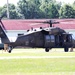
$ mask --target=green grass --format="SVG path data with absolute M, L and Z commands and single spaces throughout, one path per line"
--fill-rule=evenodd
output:
M 7 72 L 16 72 L 14 71 L 21 72 L 26 72 L 24 73 L 28 72 L 27 73 L 33 72 L 31 73 L 37 72 L 35 73 L 44 72 L 74 72 L 75 70 L 75 60 L 70 58 L 71 59 L 67 59 L 63 58 L 61 62 L 61 59 L 19 59 L 5 60 L 1 60 L 0 63 L 0 70 L 2 73 L 2 69 L 6 69 Z
M 53 49 L 49 52 L 45 52 L 44 49 L 38 49 L 40 50 L 36 49 L 14 49 L 11 54 L 0 51 L 0 57 L 3 56 L 9 56 L 7 57 L 12 56 L 75 56 L 75 52 L 64 52 L 64 50 L 62 49 Z M 16 51 L 17 51 L 17 53 L 13 53 Z M 19 53 L 19 51 L 20 51 L 20 52 Z M 25 51 L 25 52 L 24 53 L 24 51 Z M 52 51 L 54 52 L 51 52 Z
M 67 58 L 63 57 L 65 58 L 39 58 L 41 59 L 37 58 L 39 59 L 33 58 L 35 59 L 27 58 L 29 59 L 25 58 L 21 59 L 15 59 L 17 58 L 13 59 L 0 59 L 0 75 L 75 75 L 75 58 Z M 43 52 L 39 52 L 35 51 L 37 52 L 32 52 L 34 50 L 31 50 L 31 52 L 26 52 L 16 53 L 10 53 L 12 54 L 7 53 L 3 52 L 5 53 L 0 53 L 0 57 L 5 57 L 20 56 L 75 56 L 75 52 L 67 52 L 69 53 L 61 52 L 48 52 L 50 53 Z M 16 49 L 15 51 L 17 51 Z
M 6 74 L 9 73 L 19 73 L 17 72 L 24 73 L 43 73 L 58 72 L 75 72 L 75 58 L 71 59 L 73 58 L 66 59 L 68 58 L 64 58 L 60 59 L 61 58 L 57 59 L 53 58 L 54 59 L 15 59 L 7 60 L 9 59 L 5 60 L 0 60 L 0 73 Z

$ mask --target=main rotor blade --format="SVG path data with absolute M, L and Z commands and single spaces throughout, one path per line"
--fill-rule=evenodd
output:
M 75 21 L 75 20 L 71 19 L 73 20 L 70 19 L 69 21 L 69 19 L 65 20 L 66 19 L 62 20 L 60 18 L 59 22 L 64 22 Z
M 60 23 L 55 21 L 49 20 L 51 21 L 45 21 L 41 23 L 53 24 L 57 24 Z
M 32 24 L 28 24 L 31 26 L 41 25 L 41 23 L 30 23 Z
M 67 22 L 60 22 L 60 24 L 67 24 L 65 25 L 69 24 L 67 25 L 75 24 L 74 22 L 69 22 L 71 23 Z
M 60 23 L 54 20 L 45 20 L 47 21 L 43 20 L 29 20 L 31 21 L 26 21 L 26 23 L 38 23 L 49 24 L 55 24 Z

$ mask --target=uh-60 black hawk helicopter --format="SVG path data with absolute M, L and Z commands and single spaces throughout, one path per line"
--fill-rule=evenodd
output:
M 47 28 L 42 28 L 41 26 L 38 30 L 37 28 L 32 30 L 33 31 L 26 31 L 28 32 L 24 35 L 18 36 L 15 42 L 10 42 L 10 41 L 7 36 L 5 30 L 5 28 L 0 18 L 0 24 L 1 22 L 0 29 L 0 35 L 2 43 L 7 44 L 8 44 L 8 52 L 11 53 L 12 49 L 18 46 L 21 46 L 35 48 L 45 48 L 45 51 L 48 52 L 49 52 L 49 49 L 54 48 L 64 48 L 64 51 L 67 52 L 68 52 L 68 49 L 74 47 L 75 47 L 75 44 L 73 43 L 74 39 L 73 39 L 71 34 L 68 33 L 64 30 L 58 27 L 53 27 L 52 24 L 55 24 L 60 23 L 52 20 L 50 20 L 42 22 L 35 22 L 38 23 L 48 24 L 51 25 Z M 33 23 L 35 23 L 34 21 Z

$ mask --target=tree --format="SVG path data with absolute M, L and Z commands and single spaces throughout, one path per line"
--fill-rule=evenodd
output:
M 56 5 L 52 4 L 49 6 L 50 12 L 49 10 L 50 18 L 58 18 L 59 16 L 58 9 L 57 11 Z
M 9 13 L 10 19 L 16 19 L 20 18 L 20 17 L 17 12 L 16 9 L 15 5 L 13 4 L 9 4 Z M 6 12 L 7 14 L 7 5 L 5 4 L 2 8 L 1 14 L 2 13 Z
M 73 9 L 75 10 L 75 0 L 72 5 L 73 5 Z
M 43 1 L 41 5 L 40 8 L 44 14 L 44 16 L 43 16 L 44 18 L 58 18 L 59 17 L 59 12 L 58 12 L 58 9 L 56 4 L 54 4 L 54 2 L 52 2 L 52 0 L 45 0 L 45 2 Z M 50 2 L 51 1 L 51 2 Z
M 2 14 L 2 9 L 4 8 L 0 7 L 0 17 Z
M 28 19 L 35 18 L 39 18 L 39 13 L 40 9 L 39 11 L 40 1 L 38 0 L 21 0 L 18 2 L 18 6 L 20 10 L 19 10 L 22 15 L 23 13 L 24 18 Z
M 60 12 L 60 18 L 75 18 L 75 11 L 72 6 L 68 5 L 63 5 L 65 6 L 61 7 Z
M 58 7 L 55 3 L 54 5 L 55 0 L 21 0 L 18 2 L 18 6 L 20 10 L 19 9 L 20 13 L 24 16 L 24 18 L 28 19 L 31 18 L 29 19 L 34 18 L 32 19 L 37 18 L 58 18 L 59 17 L 58 8 Z

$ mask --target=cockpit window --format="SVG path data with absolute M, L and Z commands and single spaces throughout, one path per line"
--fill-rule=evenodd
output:
M 64 42 L 72 42 L 72 35 L 69 34 L 65 34 L 64 36 L 63 34 L 63 38 Z
M 72 36 L 70 35 L 68 35 L 67 39 L 70 43 L 72 40 Z

